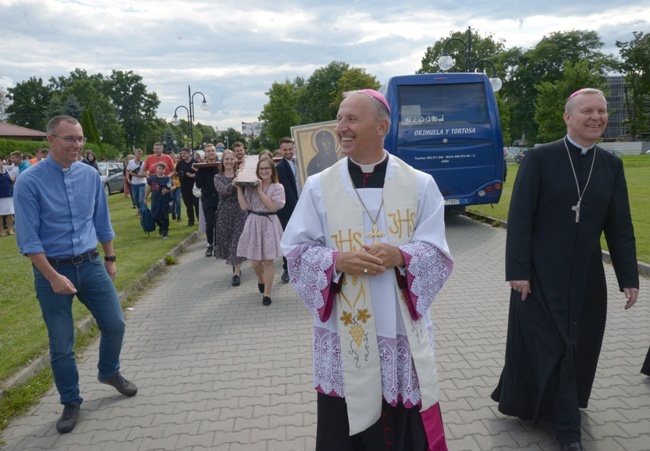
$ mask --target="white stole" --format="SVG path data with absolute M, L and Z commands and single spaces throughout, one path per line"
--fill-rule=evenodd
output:
M 351 436 L 370 428 L 380 417 L 382 398 L 381 368 L 369 282 L 370 276 L 346 276 L 332 313 L 337 316 L 343 366 L 345 394 Z M 321 177 L 332 247 L 342 252 L 363 250 L 364 236 L 373 236 L 365 233 L 363 222 L 364 209 L 354 191 L 345 158 L 322 172 Z M 418 192 L 417 179 L 414 169 L 391 154 L 388 163 L 390 167 L 383 187 L 384 213 L 388 230 L 383 230 L 390 245 L 398 246 L 409 243 L 414 232 L 418 208 Z M 438 381 L 433 352 L 425 321 L 412 321 L 403 293 L 394 277 L 394 295 L 398 302 L 405 327 L 421 390 L 422 412 L 437 403 L 439 398 Z M 398 221 L 408 223 L 406 227 L 395 227 Z M 344 240 L 336 237 L 350 238 Z

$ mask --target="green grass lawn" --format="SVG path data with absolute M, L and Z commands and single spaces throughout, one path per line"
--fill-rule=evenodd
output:
M 650 155 L 640 155 L 638 156 L 625 156 L 621 157 L 624 163 L 632 215 L 636 238 L 638 260 L 650 264 Z M 493 205 L 472 206 L 467 210 L 507 221 L 509 207 L 513 184 L 518 170 L 518 164 L 509 164 L 507 181 L 499 204 Z M 608 249 L 603 236 L 601 240 L 603 248 Z
M 47 350 L 48 346 L 47 334 L 38 303 L 35 297 L 31 261 L 18 252 L 15 236 L 0 238 L 0 305 L 0 380 L 6 379 L 28 363 L 32 359 Z M 196 227 L 187 227 L 185 222 L 171 222 L 169 240 L 161 240 L 156 231 L 148 236 L 143 232 L 130 200 L 120 193 L 110 196 L 109 201 L 112 222 L 116 235 L 114 243 L 115 253 L 118 257 L 117 265 L 118 271 L 115 284 L 118 291 L 134 286 L 150 268 L 180 242 L 196 230 Z M 89 315 L 84 306 L 75 299 L 73 310 L 76 319 Z

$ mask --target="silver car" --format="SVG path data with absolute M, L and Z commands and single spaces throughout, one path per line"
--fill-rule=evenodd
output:
M 119 162 L 97 162 L 98 167 L 101 180 L 107 197 L 111 194 L 124 191 L 124 173 L 123 175 L 124 168 L 123 164 Z

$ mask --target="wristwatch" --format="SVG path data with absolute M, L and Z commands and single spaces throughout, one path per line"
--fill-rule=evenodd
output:
M 110 256 L 104 256 L 104 260 L 107 262 L 115 262 L 116 260 L 116 256 L 114 255 Z

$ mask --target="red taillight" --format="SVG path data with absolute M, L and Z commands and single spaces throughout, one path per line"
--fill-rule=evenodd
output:
M 502 188 L 502 184 L 498 183 L 496 184 L 495 185 L 495 189 L 497 190 L 501 190 Z

